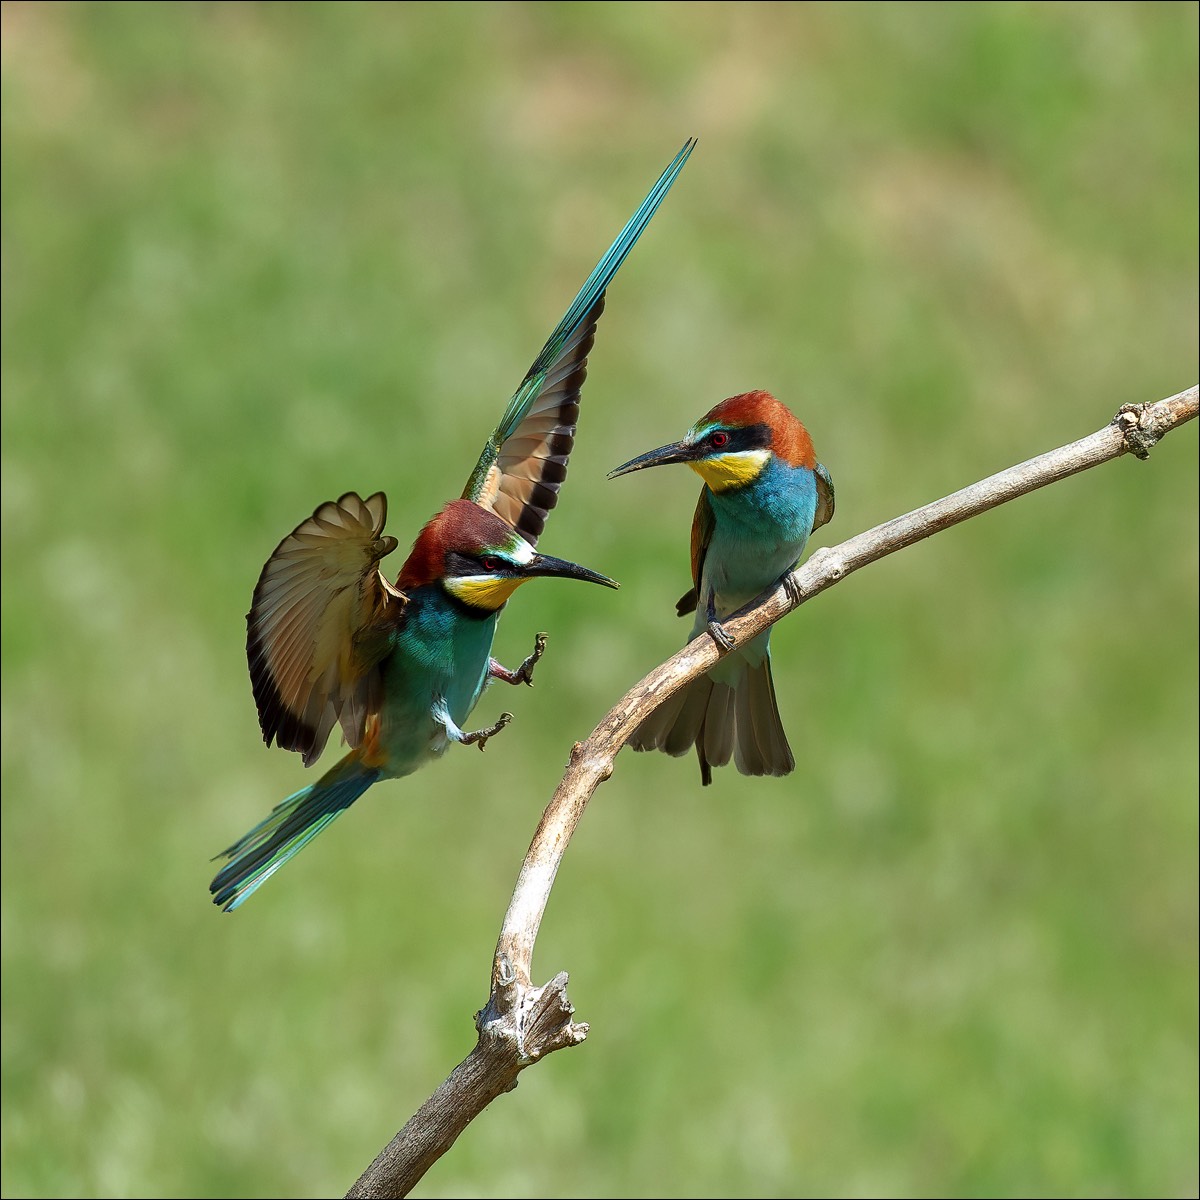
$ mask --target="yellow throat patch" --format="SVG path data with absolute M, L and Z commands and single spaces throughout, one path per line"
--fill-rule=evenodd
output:
M 502 577 L 480 575 L 453 577 L 444 580 L 444 586 L 462 602 L 472 607 L 495 612 L 506 603 L 516 589 L 528 579 L 520 577 Z
M 688 464 L 704 481 L 713 492 L 720 492 L 751 483 L 761 472 L 767 461 L 769 451 L 765 449 L 753 449 L 711 457 Z

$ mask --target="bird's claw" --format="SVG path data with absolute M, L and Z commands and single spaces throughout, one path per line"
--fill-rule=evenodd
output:
M 509 670 L 494 658 L 489 659 L 488 677 L 500 680 L 514 686 L 522 683 L 532 687 L 533 670 L 545 651 L 547 634 L 540 632 L 535 637 L 535 647 L 516 670 Z
M 462 739 L 464 745 L 477 744 L 480 751 L 484 751 L 487 741 L 508 725 L 513 720 L 513 714 L 503 711 L 495 724 L 488 728 L 464 734 Z
M 709 619 L 706 629 L 720 650 L 727 653 L 735 647 L 735 640 L 716 619 Z
M 535 635 L 535 648 L 524 660 L 514 673 L 513 683 L 522 682 L 528 686 L 532 686 L 533 680 L 533 670 L 545 651 L 547 639 L 547 633 L 540 632 Z
M 793 609 L 799 606 L 803 600 L 803 592 L 796 579 L 794 574 L 789 571 L 783 578 L 783 584 L 787 596 Z

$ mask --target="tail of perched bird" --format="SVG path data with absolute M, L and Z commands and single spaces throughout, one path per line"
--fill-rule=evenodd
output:
M 230 860 L 215 877 L 210 885 L 214 903 L 229 911 L 236 909 L 273 874 L 365 792 L 382 775 L 378 769 L 365 767 L 357 754 L 351 753 L 313 784 L 298 791 L 275 807 L 269 816 L 217 857 Z
M 777 708 L 769 654 L 764 644 L 761 656 L 744 657 L 737 652 L 728 656 L 713 670 L 688 684 L 641 722 L 629 743 L 637 751 L 658 750 L 681 757 L 695 744 L 704 786 L 712 782 L 711 767 L 727 765 L 732 758 L 741 774 L 781 776 L 793 771 L 795 763 Z M 747 650 L 756 648 L 752 641 Z

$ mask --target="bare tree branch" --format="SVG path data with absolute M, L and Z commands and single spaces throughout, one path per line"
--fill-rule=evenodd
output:
M 348 1193 L 350 1197 L 404 1197 L 480 1111 L 499 1095 L 515 1087 L 519 1072 L 551 1051 L 583 1042 L 589 1027 L 570 1021 L 574 1011 L 566 996 L 567 975 L 562 972 L 542 988 L 531 984 L 532 953 L 540 924 L 561 859 L 596 787 L 611 775 L 616 755 L 644 717 L 678 689 L 710 668 L 720 656 L 713 638 L 701 635 L 633 687 L 602 720 L 587 740 L 573 746 L 569 766 L 542 817 L 521 870 L 496 946 L 488 1004 L 475 1018 L 479 1037 L 475 1048 L 381 1152 Z M 738 644 L 753 637 L 802 604 L 861 567 L 1010 500 L 1129 452 L 1142 459 L 1167 432 L 1197 416 L 1200 389 L 1194 387 L 1156 403 L 1124 406 L 1107 426 L 1087 437 L 1010 468 L 944 498 L 817 553 L 776 585 L 723 623 Z

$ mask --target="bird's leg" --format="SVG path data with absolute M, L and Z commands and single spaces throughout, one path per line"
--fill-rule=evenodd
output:
M 488 740 L 508 725 L 514 717 L 510 712 L 502 712 L 495 724 L 487 728 L 470 732 L 462 731 L 450 716 L 443 698 L 437 697 L 432 712 L 433 717 L 443 728 L 449 740 L 465 745 L 478 744 L 480 751 L 484 750 Z
M 522 683 L 532 687 L 532 677 L 534 668 L 542 656 L 546 646 L 547 634 L 540 632 L 536 634 L 534 649 L 516 670 L 506 668 L 494 658 L 489 658 L 488 676 L 513 685 Z
M 722 652 L 728 652 L 734 648 L 735 640 L 723 627 L 718 621 L 715 606 L 715 593 L 710 589 L 707 599 L 706 611 L 708 632 Z

